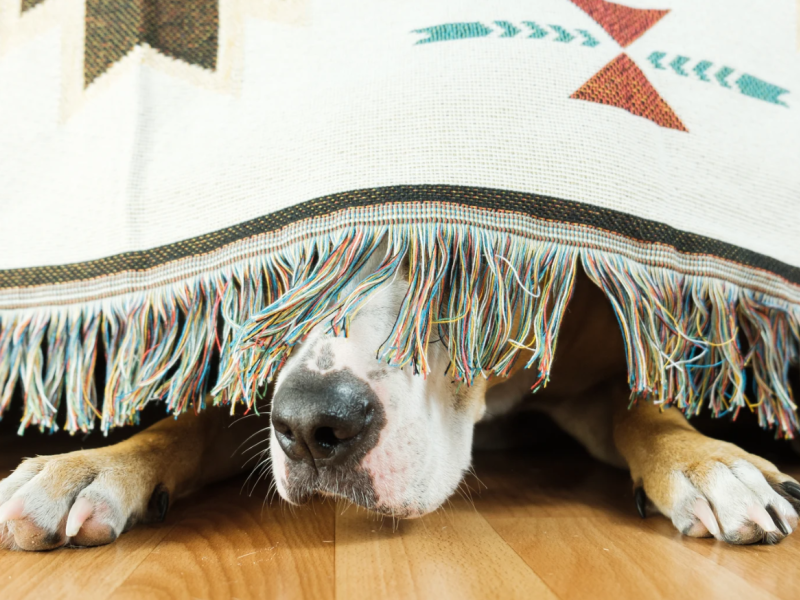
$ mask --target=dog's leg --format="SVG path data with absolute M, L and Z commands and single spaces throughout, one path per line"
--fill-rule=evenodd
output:
M 0 547 L 28 550 L 45 550 L 65 545 L 92 546 L 109 543 L 136 523 L 163 519 L 172 500 L 212 482 L 232 475 L 242 468 L 243 458 L 233 456 L 239 444 L 251 434 L 268 425 L 268 418 L 247 417 L 231 428 L 236 418 L 229 416 L 225 408 L 209 408 L 199 414 L 187 413 L 176 419 L 170 417 L 120 443 L 103 448 L 27 459 L 8 477 L 0 483 Z
M 797 528 L 800 507 L 800 485 L 792 478 L 782 473 L 771 462 L 746 452 L 733 444 L 706 437 L 693 428 L 677 409 L 662 410 L 646 401 L 628 410 L 625 390 L 618 395 L 614 414 L 613 435 L 616 447 L 628 464 L 637 494 L 637 503 L 642 513 L 646 497 L 684 534 L 697 537 L 713 536 L 733 544 L 775 543 Z
M 770 462 L 745 451 L 733 444 L 706 437 L 693 428 L 676 408 L 664 410 L 646 401 L 629 409 L 629 390 L 623 382 L 601 384 L 588 393 L 544 403 L 536 407 L 551 415 L 558 424 L 585 445 L 592 455 L 615 466 L 628 466 L 636 491 L 637 506 L 643 515 L 647 499 L 684 534 L 696 537 L 714 536 L 718 539 L 737 544 L 777 542 L 797 528 L 800 509 L 800 485 L 792 478 L 782 473 Z

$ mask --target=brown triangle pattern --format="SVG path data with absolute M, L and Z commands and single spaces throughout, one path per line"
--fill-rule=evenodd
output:
M 600 70 L 579 89 L 569 97 L 604 104 L 621 108 L 633 114 L 650 120 L 662 127 L 689 132 L 668 104 L 663 100 L 638 66 L 623 52 Z
M 624 48 L 637 39 L 667 14 L 670 10 L 646 9 L 637 9 L 604 0 L 570 0 L 596 21 L 616 41 Z

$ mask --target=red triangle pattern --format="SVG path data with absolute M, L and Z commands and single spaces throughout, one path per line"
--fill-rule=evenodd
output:
M 633 8 L 603 0 L 570 0 L 595 20 L 615 40 L 624 48 L 637 39 L 660 20 L 670 10 L 642 9 Z
M 660 96 L 647 79 L 642 71 L 624 52 L 618 56 L 599 71 L 580 88 L 570 96 L 572 98 L 619 107 L 633 114 L 650 120 L 662 127 L 688 132 L 684 125 L 670 107 Z

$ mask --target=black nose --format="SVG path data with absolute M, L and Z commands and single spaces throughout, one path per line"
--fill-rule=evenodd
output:
M 370 386 L 347 370 L 335 371 L 323 375 L 301 368 L 291 374 L 278 390 L 273 399 L 271 419 L 276 438 L 288 458 L 299 461 L 309 461 L 318 466 L 341 464 L 351 459 L 359 460 L 375 443 L 377 435 L 370 435 L 373 430 L 373 413 L 378 401 Z

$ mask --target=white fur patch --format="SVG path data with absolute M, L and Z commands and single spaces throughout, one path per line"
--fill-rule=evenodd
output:
M 798 515 L 792 506 L 770 486 L 759 469 L 745 460 L 737 460 L 729 466 L 720 462 L 713 465 L 706 475 L 700 476 L 692 472 L 674 471 L 670 478 L 672 490 L 671 497 L 673 501 L 671 506 L 657 506 L 662 513 L 671 518 L 676 528 L 689 535 L 700 537 L 712 535 L 718 539 L 740 543 L 759 540 L 753 538 L 757 533 L 755 526 L 779 539 L 783 535 L 768 512 L 769 507 L 774 509 L 790 534 L 797 526 Z

